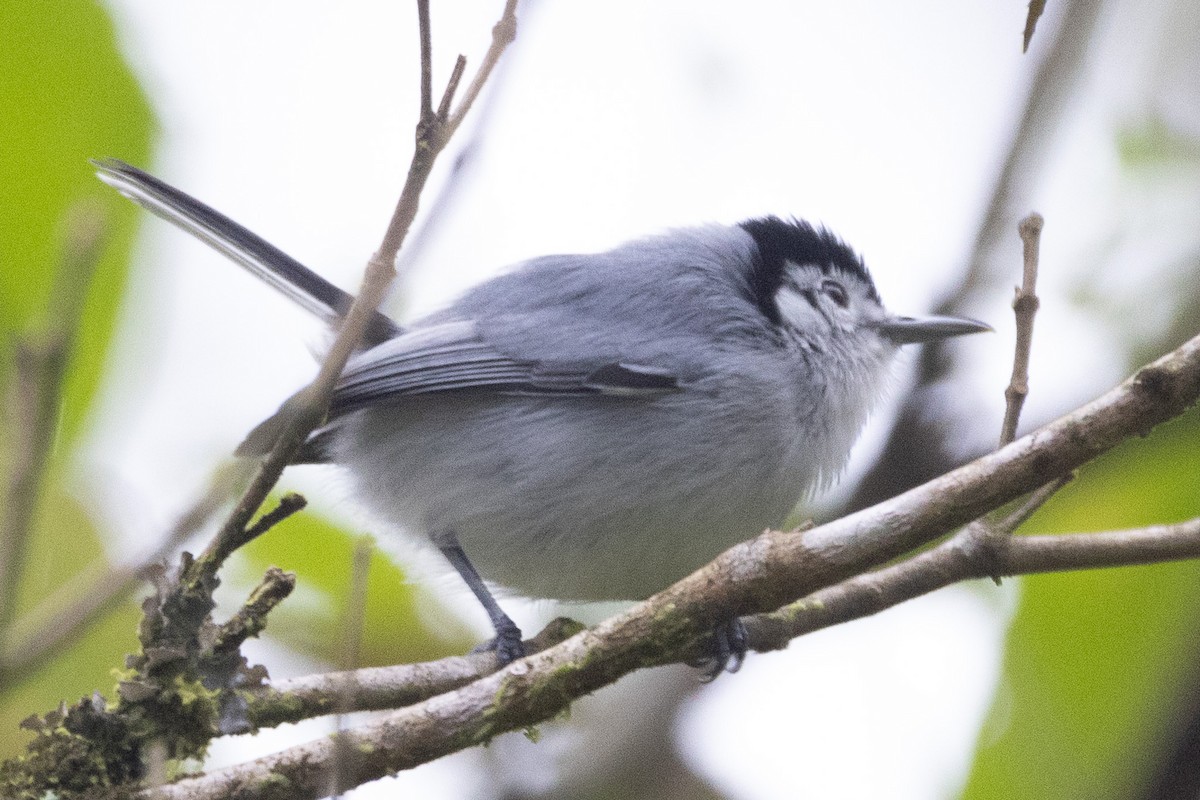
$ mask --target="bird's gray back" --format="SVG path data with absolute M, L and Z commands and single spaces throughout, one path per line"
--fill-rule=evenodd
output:
M 603 254 L 546 256 L 525 262 L 512 271 L 465 293 L 452 307 L 427 319 L 433 322 L 454 318 L 475 320 L 483 340 L 515 357 L 545 362 L 623 360 L 703 369 L 704 359 L 692 350 L 701 338 L 711 346 L 745 347 L 749 343 L 769 344 L 773 331 L 750 299 L 747 274 L 753 255 L 753 240 L 738 228 L 705 226 L 662 236 L 635 241 Z

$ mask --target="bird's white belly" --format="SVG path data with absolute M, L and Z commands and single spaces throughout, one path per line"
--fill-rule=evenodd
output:
M 395 409 L 371 409 L 347 419 L 334 446 L 335 460 L 346 464 L 357 480 L 359 497 L 382 521 L 430 536 L 452 531 L 485 579 L 532 597 L 577 600 L 639 599 L 655 593 L 699 567 L 730 546 L 783 522 L 814 476 L 794 448 L 781 443 L 766 452 L 749 451 L 739 439 L 773 442 L 751 426 L 766 425 L 778 432 L 778 422 L 739 412 L 719 417 L 706 416 L 706 404 L 680 409 L 690 401 L 675 394 L 650 401 L 610 398 L 428 397 Z

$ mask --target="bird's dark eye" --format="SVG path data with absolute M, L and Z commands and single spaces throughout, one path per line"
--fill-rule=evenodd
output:
M 821 285 L 822 292 L 829 296 L 831 300 L 841 308 L 846 308 L 849 304 L 849 296 L 847 291 L 841 283 L 833 280 L 824 280 Z

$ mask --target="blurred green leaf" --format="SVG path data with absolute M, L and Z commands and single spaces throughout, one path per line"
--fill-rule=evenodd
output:
M 1172 724 L 1175 700 L 1196 678 L 1194 665 L 1200 637 L 1200 563 L 1192 562 L 1037 576 L 1023 579 L 1021 605 L 1009 634 L 1002 681 L 964 798 L 1121 798 L 1143 783 Z M 1086 468 L 1079 478 L 1025 525 L 1024 533 L 1084 532 L 1176 522 L 1200 515 L 1200 411 L 1194 410 L 1180 420 L 1156 430 L 1147 440 L 1128 444 Z
M 95 393 L 122 298 L 135 209 L 96 182 L 87 159 L 107 153 L 145 162 L 154 126 L 147 102 L 119 53 L 113 28 L 102 6 L 88 0 L 25 0 L 0 7 L 0 194 L 0 352 L 16 337 L 40 329 L 62 253 L 65 215 L 70 206 L 87 197 L 101 197 L 109 209 L 109 244 L 90 288 L 65 386 L 58 449 L 47 471 L 29 541 L 26 566 L 20 585 L 18 609 L 26 610 L 106 557 L 90 513 L 67 492 L 66 442 L 77 433 Z M 136 608 L 127 602 L 81 634 L 75 642 L 0 694 L 0 757 L 14 755 L 25 741 L 15 728 L 19 719 L 112 686 L 111 671 L 136 644 Z M 0 356 L 0 383 L 6 383 L 11 360 Z M 12 461 L 0 452 L 0 466 Z
M 23 747 L 27 737 L 18 734 L 17 724 L 32 713 L 44 713 L 56 707 L 61 701 L 73 702 L 96 691 L 108 694 L 113 687 L 112 670 L 123 665 L 124 655 L 137 649 L 136 631 L 140 613 L 135 602 L 130 599 L 79 633 L 78 638 L 0 693 L 0 759 L 14 755 Z M 87 591 L 89 587 L 77 577 L 105 560 L 104 551 L 87 509 L 61 490 L 59 483 L 54 483 L 42 499 L 30 544 L 28 561 L 21 585 L 19 609 L 24 612 L 65 586 L 77 591 Z
M 86 0 L 25 0 L 3 4 L 0 14 L 0 103 L 5 121 L 0 127 L 0 314 L 0 336 L 7 338 L 37 324 L 45 305 L 60 254 L 64 212 L 73 203 L 87 196 L 103 197 L 111 211 L 111 243 L 93 281 L 66 387 L 62 433 L 68 437 L 76 433 L 96 389 L 122 297 L 135 209 L 94 180 L 88 158 L 109 154 L 144 162 L 149 151 L 153 122 L 146 99 L 119 54 L 112 26 L 101 6 Z
M 271 616 L 267 630 L 291 647 L 328 662 L 337 664 L 342 654 L 354 549 L 359 538 L 307 511 L 293 517 L 241 550 L 235 557 L 239 583 L 255 583 L 270 565 L 297 573 L 297 589 Z M 408 582 L 403 572 L 387 557 L 375 548 L 370 563 L 360 666 L 386 665 L 428 660 L 463 652 L 473 638 L 419 587 Z
M 1186 132 L 1171 128 L 1161 116 L 1149 116 L 1138 127 L 1130 127 L 1120 130 L 1117 137 L 1118 152 L 1122 163 L 1129 168 L 1143 168 L 1161 165 L 1200 164 L 1200 140 Z
M 100 537 L 87 510 L 64 490 L 59 480 L 49 480 L 46 493 L 39 500 L 27 558 L 18 593 L 18 614 L 25 613 L 57 589 L 76 581 L 76 577 L 106 558 Z
M 134 604 L 128 603 L 84 631 L 78 639 L 32 676 L 0 697 L 0 760 L 20 754 L 31 736 L 17 728 L 20 722 L 35 713 L 41 715 L 56 708 L 61 701 L 72 703 L 99 691 L 111 700 L 115 683 L 112 671 L 124 665 L 123 655 L 136 650 L 136 629 L 141 613 Z

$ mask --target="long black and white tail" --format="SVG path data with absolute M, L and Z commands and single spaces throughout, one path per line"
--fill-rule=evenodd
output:
M 349 308 L 353 297 L 260 237 L 209 206 L 147 173 L 117 159 L 106 158 L 92 161 L 99 178 L 144 208 L 203 241 L 332 326 L 336 326 Z M 377 312 L 365 335 L 367 347 L 398 335 L 401 329 L 394 321 Z

